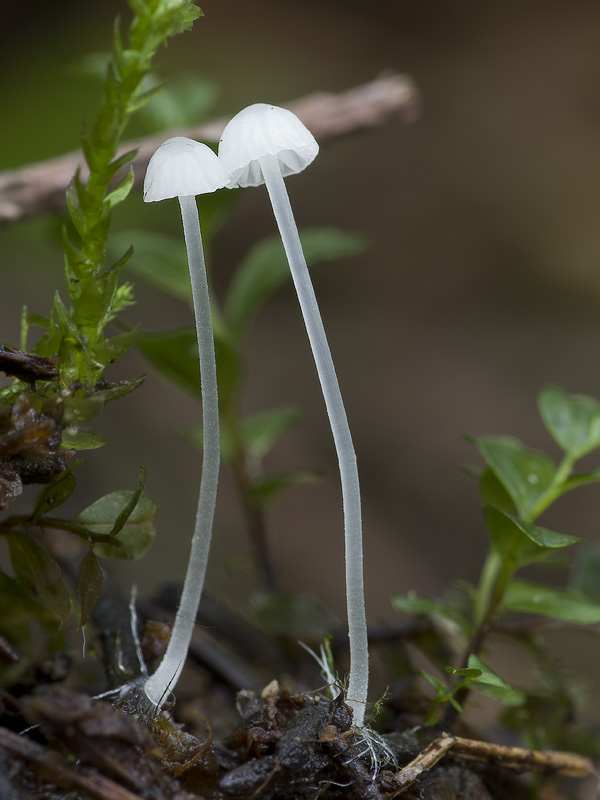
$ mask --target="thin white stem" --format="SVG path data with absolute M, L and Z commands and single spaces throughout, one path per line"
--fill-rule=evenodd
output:
M 347 698 L 348 705 L 353 709 L 353 722 L 355 727 L 363 727 L 368 688 L 368 648 L 364 593 L 361 508 L 359 481 L 355 452 L 333 361 L 283 178 L 276 157 L 266 156 L 260 159 L 260 164 L 285 249 L 316 365 L 331 426 L 339 463 L 342 488 L 345 534 L 347 609 L 348 619 L 350 655 L 350 671 Z
M 179 197 L 190 271 L 198 344 L 202 389 L 203 445 L 202 471 L 194 534 L 192 539 L 190 555 L 180 602 L 167 650 L 157 670 L 145 684 L 145 693 L 154 705 L 159 706 L 166 700 L 170 690 L 175 686 L 185 662 L 195 622 L 204 582 L 211 540 L 217 490 L 220 458 L 219 417 L 216 366 L 211 310 L 197 206 L 195 196 Z

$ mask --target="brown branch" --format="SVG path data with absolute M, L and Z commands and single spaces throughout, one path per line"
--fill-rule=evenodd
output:
M 574 753 L 555 751 L 537 751 L 462 738 L 445 734 L 436 739 L 414 759 L 391 778 L 389 782 L 393 787 L 392 792 L 386 795 L 386 800 L 391 800 L 401 794 L 433 767 L 446 755 L 451 754 L 459 758 L 492 764 L 497 764 L 511 769 L 537 771 L 542 773 L 559 774 L 574 777 L 584 777 L 593 774 L 593 765 L 589 759 Z
M 413 83 L 406 76 L 391 74 L 339 94 L 323 93 L 313 94 L 289 103 L 288 107 L 298 115 L 321 143 L 326 141 L 384 125 L 392 121 L 410 122 L 416 118 L 418 111 L 418 97 Z M 81 166 L 83 178 L 86 174 L 81 152 L 77 151 L 57 158 L 0 173 L 0 227 L 43 213 L 63 210 L 65 206 L 65 191 L 77 168 Z M 228 120 L 220 118 L 186 130 L 171 131 L 123 144 L 118 155 L 134 149 L 138 151 L 134 161 L 135 187 L 140 186 L 150 157 L 156 149 L 168 136 L 182 135 L 205 141 L 217 142 Z

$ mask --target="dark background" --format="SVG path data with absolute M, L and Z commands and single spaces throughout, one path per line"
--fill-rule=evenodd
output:
M 600 5 L 591 1 L 502 2 L 289 2 L 205 0 L 205 17 L 162 52 L 162 75 L 192 73 L 214 80 L 220 89 L 213 113 L 229 115 L 257 100 L 279 104 L 317 90 L 341 91 L 390 70 L 411 74 L 422 96 L 422 115 L 413 125 L 398 125 L 326 146 L 310 170 L 287 182 L 299 225 L 334 225 L 366 233 L 372 243 L 363 257 L 320 267 L 313 275 L 355 439 L 363 490 L 368 615 L 371 622 L 397 619 L 388 602 L 393 592 L 441 593 L 453 578 L 475 581 L 487 542 L 476 487 L 458 468 L 478 461 L 461 434 L 509 433 L 558 456 L 536 413 L 536 393 L 547 382 L 600 397 L 600 301 Z M 269 469 L 316 467 L 325 472 L 324 482 L 289 490 L 270 515 L 270 532 L 281 583 L 291 590 L 312 591 L 344 615 L 342 520 L 337 468 L 323 404 L 293 291 L 281 291 L 253 326 L 248 344 L 245 408 L 250 413 L 290 402 L 302 408 L 301 422 L 270 455 Z M 99 91 L 73 69 L 84 53 L 108 48 L 114 14 L 130 19 L 124 2 L 24 3 L 4 0 L 0 55 L 2 110 L 0 168 L 9 168 L 77 148 L 80 119 L 93 118 Z M 134 488 L 140 463 L 148 468 L 147 490 L 161 505 L 158 540 L 144 562 L 119 566 L 124 586 L 136 581 L 146 593 L 162 580 L 182 576 L 196 503 L 199 456 L 177 433 L 200 418 L 197 405 L 150 373 L 144 388 L 105 411 L 96 427 L 111 438 L 109 446 L 89 454 L 89 464 L 80 473 L 80 503 L 117 488 Z M 55 285 L 61 285 L 61 257 L 55 220 L 43 218 L 0 231 L 2 294 L 0 340 L 17 345 L 20 307 L 47 314 Z M 232 480 L 224 469 L 208 582 L 209 588 L 243 609 L 256 585 Z M 252 243 L 275 230 L 264 190 L 248 190 L 214 244 L 214 289 L 221 298 L 236 263 Z M 600 488 L 587 487 L 564 499 L 542 521 L 549 527 L 597 541 Z M 188 310 L 141 286 L 129 320 L 157 329 L 185 321 Z M 115 215 L 115 230 L 145 225 L 146 212 L 137 193 Z M 586 637 L 577 657 L 584 669 L 598 657 L 598 644 Z M 134 375 L 146 368 L 133 354 L 120 366 L 118 375 Z M 178 211 L 164 204 L 164 226 L 178 231 Z M 555 634 L 563 652 L 569 641 Z

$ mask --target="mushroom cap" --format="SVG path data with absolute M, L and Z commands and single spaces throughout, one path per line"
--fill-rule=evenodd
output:
M 228 188 L 262 185 L 264 180 L 259 162 L 260 157 L 268 155 L 276 155 L 283 177 L 303 171 L 318 155 L 319 147 L 313 136 L 296 115 L 286 109 L 263 103 L 258 103 L 245 108 L 230 120 L 223 133 L 219 145 L 219 157 L 231 179 Z
M 163 142 L 150 159 L 145 176 L 143 196 L 145 202 L 153 202 L 176 197 L 211 193 L 229 184 L 229 178 L 216 154 L 206 145 L 185 137 L 173 137 Z

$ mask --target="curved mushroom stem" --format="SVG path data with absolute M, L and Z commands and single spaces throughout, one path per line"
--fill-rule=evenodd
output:
M 361 507 L 359 482 L 355 451 L 334 365 L 283 177 L 276 156 L 267 155 L 260 158 L 260 164 L 288 260 L 316 365 L 331 426 L 339 463 L 342 488 L 345 533 L 347 613 L 348 617 L 350 655 L 350 669 L 347 703 L 353 710 L 353 723 L 355 727 L 363 727 L 368 688 L 368 647 L 364 592 Z
M 145 693 L 154 705 L 160 708 L 177 681 L 184 665 L 195 622 L 204 582 L 211 539 L 216 500 L 220 458 L 219 417 L 216 366 L 211 310 L 198 212 L 195 196 L 179 196 L 190 271 L 198 344 L 202 389 L 203 445 L 202 471 L 195 527 L 183 590 L 167 650 L 159 667 L 145 684 Z

